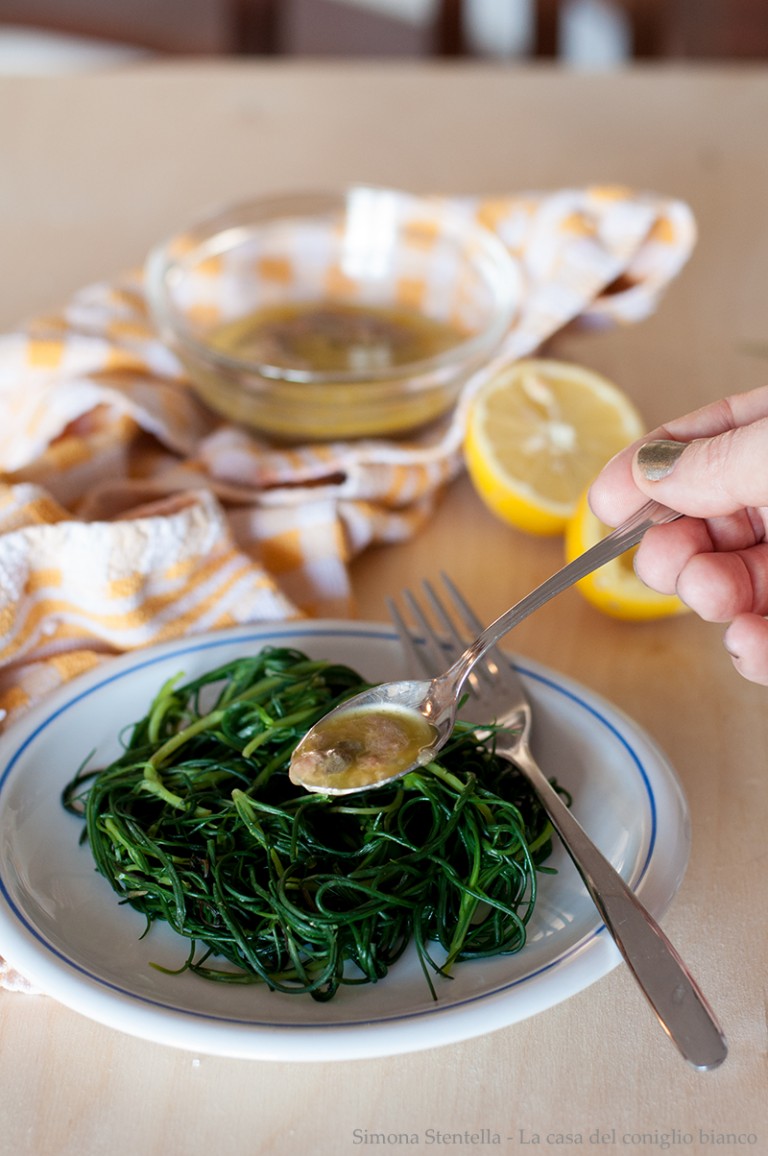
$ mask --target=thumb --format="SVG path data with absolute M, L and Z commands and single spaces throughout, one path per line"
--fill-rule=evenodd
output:
M 634 480 L 643 493 L 687 515 L 705 518 L 730 514 L 747 507 L 755 507 L 768 504 L 768 420 L 763 419 L 749 425 L 728 430 L 710 438 L 697 439 L 688 443 L 668 440 L 646 442 L 636 451 L 632 465 Z

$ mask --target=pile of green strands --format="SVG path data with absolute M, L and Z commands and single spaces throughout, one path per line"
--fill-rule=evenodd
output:
M 84 834 L 98 870 L 124 902 L 144 914 L 149 925 L 161 919 L 189 942 L 186 961 L 177 969 L 229 984 L 262 982 L 278 991 L 331 999 L 342 984 L 378 982 L 412 942 L 434 997 L 433 973 L 447 976 L 455 962 L 520 951 L 536 898 L 537 874 L 551 850 L 552 827 L 518 775 L 493 753 L 493 738 L 481 743 L 468 725 L 459 724 L 437 760 L 389 785 L 342 796 L 310 794 L 290 783 L 287 766 L 296 743 L 325 712 L 367 685 L 350 667 L 311 659 L 295 649 L 267 648 L 256 656 L 235 660 L 181 686 L 175 678 L 161 687 L 146 716 L 123 730 L 121 756 L 101 770 L 81 769 L 64 790 L 64 805 L 85 819 Z

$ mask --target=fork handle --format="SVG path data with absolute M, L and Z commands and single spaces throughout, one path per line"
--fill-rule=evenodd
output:
M 722 1031 L 704 996 L 674 947 L 613 866 L 596 847 L 536 763 L 527 747 L 517 744 L 507 750 L 500 734 L 496 751 L 518 767 L 532 786 L 587 888 L 606 926 L 664 1029 L 686 1060 L 699 1070 L 714 1069 L 723 1062 L 727 1054 L 727 1045 Z

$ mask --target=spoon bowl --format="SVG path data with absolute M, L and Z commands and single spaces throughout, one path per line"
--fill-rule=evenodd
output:
M 338 795 L 388 783 L 431 760 L 447 740 L 453 728 L 455 708 L 443 682 L 438 679 L 429 681 L 405 680 L 381 684 L 358 694 L 325 715 L 298 744 L 291 759 L 289 776 L 293 782 L 309 790 Z
M 648 502 L 605 538 L 558 571 L 488 626 L 444 673 L 430 681 L 404 680 L 381 684 L 356 695 L 330 712 L 311 728 L 294 750 L 289 771 L 291 781 L 311 791 L 337 795 L 385 785 L 432 760 L 451 736 L 463 685 L 475 664 L 520 621 L 580 579 L 637 544 L 650 527 L 675 520 L 682 515 L 655 502 Z

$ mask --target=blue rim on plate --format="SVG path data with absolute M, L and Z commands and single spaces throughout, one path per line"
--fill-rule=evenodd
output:
M 188 638 L 114 659 L 69 684 L 13 726 L 0 741 L 0 952 L 41 990 L 94 1020 L 143 1038 L 197 1052 L 253 1059 L 304 1060 L 349 1059 L 401 1053 L 470 1038 L 542 1012 L 595 982 L 621 961 L 565 851 L 556 843 L 551 861 L 559 873 L 541 878 L 539 898 L 524 950 L 516 955 L 458 965 L 453 979 L 438 983 L 438 1000 L 433 1002 L 414 953 L 398 962 L 380 983 L 344 988 L 327 1004 L 258 987 L 237 988 L 209 983 L 192 975 L 168 976 L 149 966 L 179 967 L 188 946 L 159 924 L 143 940 L 144 918 L 120 905 L 107 883 L 96 874 L 88 848 L 77 845 L 82 825 L 61 808 L 60 791 L 91 752 L 95 764 L 117 754 L 119 730 L 143 713 L 164 679 L 182 671 L 187 678 L 267 645 L 290 646 L 317 657 L 346 662 L 372 681 L 404 676 L 406 670 L 393 628 L 373 623 L 317 621 L 258 625 Z M 534 745 L 544 769 L 574 794 L 573 811 L 657 919 L 664 913 L 683 880 L 690 840 L 687 805 L 673 770 L 650 737 L 620 710 L 575 682 L 528 660 L 516 663 L 534 703 Z

